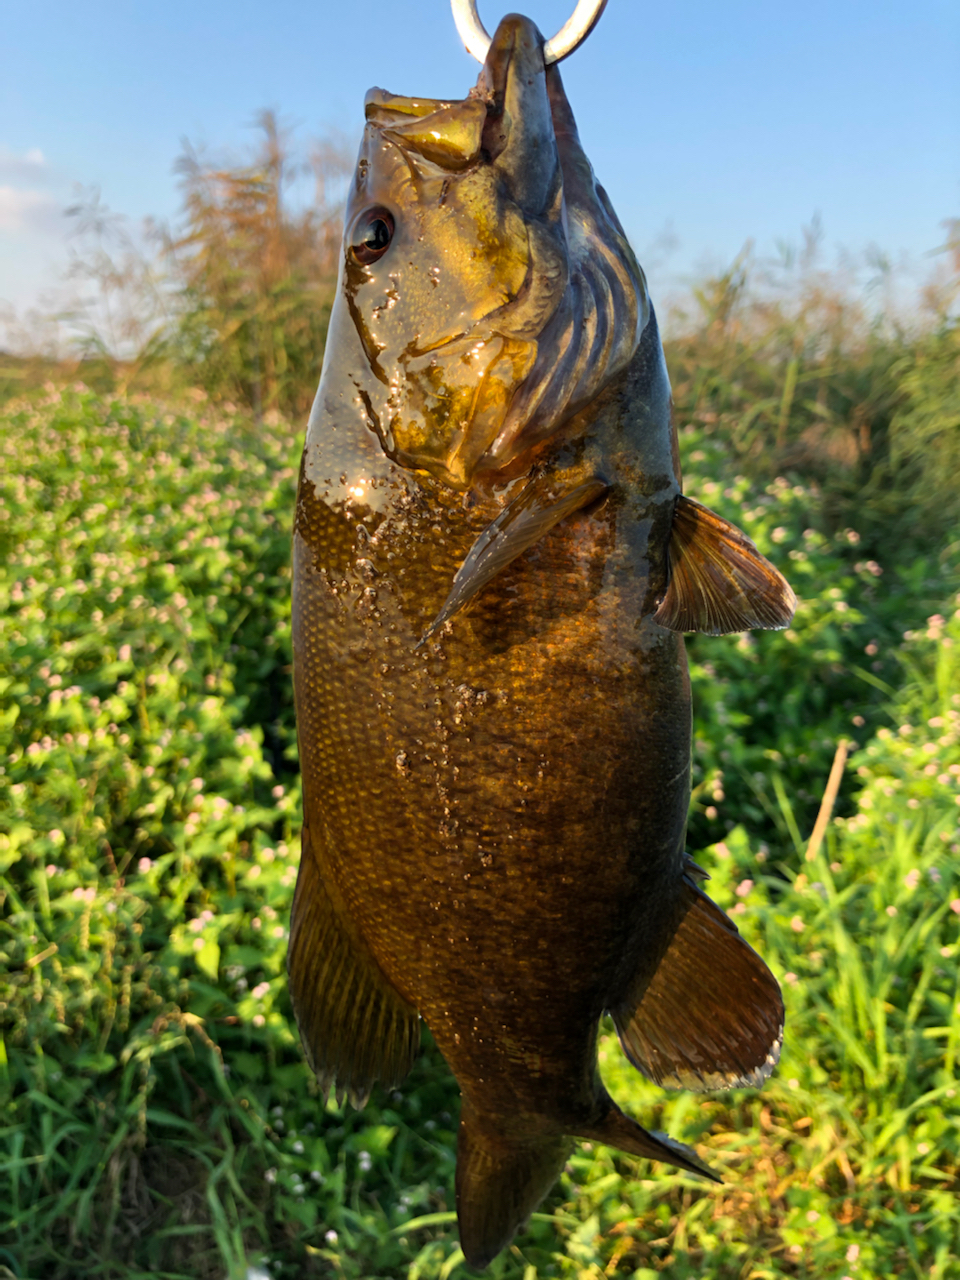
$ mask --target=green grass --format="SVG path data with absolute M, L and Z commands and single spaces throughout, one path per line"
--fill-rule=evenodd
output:
M 443 1277 L 464 1272 L 451 1209 L 458 1091 L 430 1043 L 401 1091 L 377 1094 L 362 1114 L 321 1099 L 299 1048 L 282 973 L 300 816 L 289 680 L 289 534 L 299 442 L 289 423 L 89 394 L 55 390 L 4 409 L 0 731 L 0 1277 L 244 1277 L 255 1263 L 279 1277 Z M 693 641 L 698 770 L 689 846 L 714 877 L 710 890 L 781 977 L 789 1010 L 783 1063 L 765 1089 L 722 1096 L 667 1095 L 640 1079 L 605 1034 L 601 1067 L 617 1099 L 644 1123 L 694 1143 L 725 1175 L 719 1189 L 600 1148 L 580 1147 L 542 1211 L 490 1271 L 499 1280 L 607 1276 L 816 1277 L 957 1276 L 960 1133 L 955 1064 L 960 1046 L 960 633 L 956 549 L 885 552 L 846 522 L 831 531 L 813 482 L 775 477 L 761 487 L 742 475 L 734 449 L 690 414 L 683 433 L 687 491 L 736 520 L 789 575 L 804 601 L 789 632 Z M 856 743 L 837 812 L 815 862 L 804 849 L 840 736 Z

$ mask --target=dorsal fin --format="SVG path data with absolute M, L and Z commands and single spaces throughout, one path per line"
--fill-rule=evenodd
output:
M 690 498 L 678 496 L 669 546 L 669 586 L 654 616 L 658 624 L 675 631 L 716 635 L 753 629 L 782 629 L 789 625 L 798 603 L 796 596 L 782 575 L 757 549 L 751 540 L 736 526 Z
M 757 953 L 744 941 L 730 919 L 689 879 L 684 880 L 684 893 L 687 910 L 655 974 L 637 1005 L 610 1009 L 623 1047 L 630 1061 L 650 1079 L 665 1087 L 699 1091 L 728 1089 L 741 1086 L 758 1086 L 770 1075 L 780 1055 L 784 1010 L 778 983 Z
M 599 500 L 610 486 L 600 477 L 592 477 L 565 492 L 558 492 L 557 476 L 544 474 L 533 479 L 511 503 L 479 535 L 456 575 L 446 601 L 420 641 L 421 645 L 467 604 L 480 590 L 517 557 L 548 533 L 555 525 L 574 512 Z

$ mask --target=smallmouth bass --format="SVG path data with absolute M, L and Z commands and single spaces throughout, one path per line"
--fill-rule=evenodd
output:
M 776 980 L 698 885 L 702 875 L 683 852 L 690 789 L 691 705 L 682 633 L 787 626 L 796 602 L 786 582 L 737 528 L 682 494 L 667 372 L 644 277 L 583 151 L 556 66 L 544 67 L 542 36 L 530 20 L 512 14 L 497 29 L 476 88 L 460 103 L 368 93 L 365 132 L 346 214 L 343 256 L 320 384 L 306 434 L 294 535 L 294 677 L 304 798 L 303 851 L 291 922 L 288 979 L 305 1049 L 320 1081 L 362 1105 L 374 1083 L 397 1086 L 412 1065 L 423 1017 L 462 1089 L 456 1184 L 461 1246 L 470 1265 L 486 1266 L 550 1189 L 578 1136 L 713 1177 L 692 1150 L 643 1128 L 621 1112 L 599 1081 L 596 1050 L 600 1017 L 609 1011 L 632 1064 L 663 1086 L 713 1090 L 763 1082 L 778 1058 L 784 1012 Z

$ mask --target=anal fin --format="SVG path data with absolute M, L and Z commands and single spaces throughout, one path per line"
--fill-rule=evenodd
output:
M 736 526 L 689 497 L 678 496 L 669 545 L 669 574 L 667 590 L 654 616 L 657 623 L 671 630 L 716 635 L 755 629 L 782 629 L 788 626 L 799 602 L 781 573 L 760 553 L 751 540 Z
M 784 1011 L 779 985 L 762 959 L 742 938 L 731 920 L 688 878 L 683 882 L 687 908 L 665 955 L 637 1005 L 610 1009 L 627 1058 L 650 1079 L 665 1087 L 702 1091 L 761 1085 L 776 1065 L 781 1047 Z
M 419 1014 L 398 994 L 338 914 L 323 883 L 311 841 L 310 829 L 305 825 L 302 835 L 302 854 L 291 916 L 291 930 L 287 961 L 289 988 L 306 1056 L 323 1089 L 336 1088 L 338 1097 L 346 1094 L 354 1106 L 363 1107 L 375 1081 L 388 1088 L 400 1084 L 414 1062 L 420 1042 Z

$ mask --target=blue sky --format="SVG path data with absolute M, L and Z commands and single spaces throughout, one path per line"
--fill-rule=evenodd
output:
M 730 261 L 749 238 L 764 255 L 779 241 L 799 242 L 801 226 L 820 215 L 829 256 L 842 246 L 855 253 L 873 244 L 921 272 L 942 237 L 940 222 L 960 212 L 960 7 L 955 0 L 839 0 L 799 3 L 698 0 L 611 0 L 588 43 L 564 64 L 564 78 L 587 151 L 656 287 Z M 259 108 L 273 106 L 302 139 L 331 130 L 358 137 L 364 92 L 375 83 L 399 93 L 462 97 L 476 78 L 477 65 L 459 43 L 446 0 L 191 1 L 156 2 L 7 0 L 0 36 L 0 298 L 23 310 L 56 282 L 66 256 L 63 211 L 78 185 L 99 186 L 104 202 L 135 222 L 149 215 L 175 220 L 179 197 L 172 167 L 183 138 L 238 152 L 254 139 L 250 125 Z M 566 20 L 574 0 L 529 0 L 524 9 L 550 35 Z M 482 0 L 479 12 L 490 30 L 502 14 L 496 4 Z

